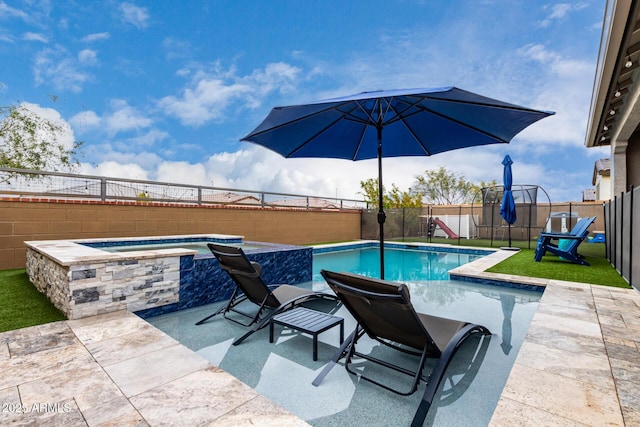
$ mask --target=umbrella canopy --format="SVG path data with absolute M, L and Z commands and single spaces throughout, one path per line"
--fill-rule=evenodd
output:
M 504 190 L 500 213 L 501 216 L 509 226 L 509 246 L 511 246 L 511 241 L 510 226 L 515 223 L 517 218 L 515 202 L 512 190 L 512 166 L 513 162 L 508 154 L 506 155 L 502 162 L 503 166 L 503 172 Z
M 533 123 L 554 113 L 526 108 L 489 98 L 454 87 L 424 89 L 409 89 L 368 92 L 305 104 L 273 108 L 261 124 L 241 140 L 257 143 L 286 157 L 313 157 L 358 160 L 378 158 L 379 207 L 381 276 L 384 279 L 384 226 L 385 216 L 382 204 L 382 157 L 427 156 L 461 148 L 498 143 L 507 143 L 519 132 Z

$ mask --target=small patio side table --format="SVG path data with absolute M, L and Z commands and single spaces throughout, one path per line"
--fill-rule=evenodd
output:
M 287 311 L 273 317 L 270 323 L 270 333 L 269 337 L 271 344 L 274 340 L 274 325 L 277 324 L 305 333 L 312 335 L 313 339 L 313 360 L 317 361 L 318 334 L 328 330 L 337 325 L 340 325 L 340 345 L 344 340 L 344 319 L 340 317 L 335 316 L 303 307 L 297 307 L 297 308 Z

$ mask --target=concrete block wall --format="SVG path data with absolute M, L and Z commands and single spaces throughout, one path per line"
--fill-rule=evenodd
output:
M 0 199 L 0 269 L 25 268 L 26 250 L 23 241 L 116 237 L 127 237 L 216 233 L 242 235 L 246 241 L 258 241 L 289 244 L 307 244 L 360 239 L 360 211 L 329 211 L 315 210 L 242 208 L 170 204 L 149 202 L 109 202 L 78 200 L 62 200 L 30 198 Z

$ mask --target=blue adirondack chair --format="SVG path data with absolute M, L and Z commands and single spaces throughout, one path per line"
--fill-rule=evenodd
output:
M 552 233 L 542 232 L 539 237 L 535 252 L 535 261 L 540 262 L 547 251 L 552 253 L 572 262 L 583 265 L 590 265 L 583 256 L 577 253 L 578 246 L 586 239 L 589 233 L 588 229 L 591 224 L 595 221 L 596 217 L 592 217 L 579 220 L 569 233 Z M 559 244 L 560 240 L 570 241 L 567 245 L 562 247 Z M 557 239 L 558 243 L 554 243 Z

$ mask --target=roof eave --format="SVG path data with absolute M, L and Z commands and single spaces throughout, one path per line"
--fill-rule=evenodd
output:
M 619 62 L 625 40 L 625 32 L 633 0 L 608 0 L 606 6 L 598 60 L 594 82 L 585 142 L 586 147 L 594 147 L 601 146 L 599 135 L 607 113 L 605 109 L 612 85 L 617 77 L 616 69 Z

